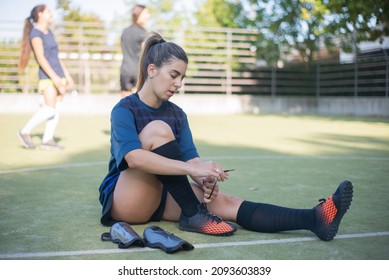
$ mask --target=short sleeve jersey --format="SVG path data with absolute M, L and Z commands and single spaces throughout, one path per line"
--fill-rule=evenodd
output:
M 139 139 L 139 134 L 148 123 L 155 120 L 161 120 L 165 122 L 170 126 L 179 145 L 183 161 L 187 161 L 199 156 L 192 137 L 186 114 L 180 107 L 169 101 L 164 101 L 158 109 L 150 107 L 141 101 L 137 93 L 135 93 L 121 100 L 113 109 L 111 113 L 111 155 L 109 163 L 109 171 L 99 188 L 100 196 L 99 200 L 103 207 L 103 212 L 117 182 L 120 172 L 128 168 L 125 155 L 133 150 L 143 148 Z
M 59 60 L 58 53 L 58 46 L 55 40 L 53 33 L 50 31 L 46 34 L 35 28 L 33 28 L 30 33 L 29 37 L 30 41 L 34 38 L 37 37 L 41 38 L 43 43 L 44 53 L 45 57 L 56 74 L 61 77 L 65 77 L 64 72 Z M 43 69 L 39 65 L 39 79 L 50 79 L 50 77 L 45 73 Z

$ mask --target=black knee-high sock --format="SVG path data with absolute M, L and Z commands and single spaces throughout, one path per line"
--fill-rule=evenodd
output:
M 283 207 L 267 204 L 244 201 L 239 208 L 237 216 L 237 223 L 241 226 L 249 230 L 268 233 L 282 231 L 304 229 L 310 230 L 314 227 L 315 221 L 315 210 L 311 209 L 296 209 Z
M 197 198 L 193 191 L 188 179 L 186 175 L 157 175 L 157 177 L 166 188 L 181 208 L 183 214 L 188 217 L 192 216 L 196 214 L 198 210 L 197 205 L 200 203 Z M 152 151 L 153 152 L 167 158 L 179 160 L 182 160 L 182 155 L 180 151 L 178 142 L 174 140 L 163 145 L 157 148 Z

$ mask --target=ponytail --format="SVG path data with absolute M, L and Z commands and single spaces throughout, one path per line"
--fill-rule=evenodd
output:
M 136 86 L 138 91 L 142 88 L 148 76 L 147 69 L 150 64 L 154 64 L 158 68 L 171 61 L 176 59 L 181 60 L 188 64 L 188 58 L 186 53 L 181 47 L 176 44 L 171 42 L 167 42 L 157 33 L 151 33 L 150 37 L 146 41 L 143 48 L 139 66 L 137 85 Z
M 23 33 L 21 43 L 21 52 L 18 66 L 19 70 L 20 71 L 24 71 L 26 67 L 27 66 L 31 51 L 31 46 L 29 38 L 30 33 L 33 28 L 33 24 L 31 22 L 31 18 L 26 18 L 24 24 Z
M 18 66 L 19 71 L 24 71 L 28 63 L 32 48 L 31 49 L 31 45 L 29 37 L 30 33 L 33 28 L 33 23 L 36 23 L 38 20 L 38 14 L 46 9 L 46 5 L 38 5 L 33 8 L 29 17 L 25 19 L 24 24 L 23 33 L 21 43 L 21 52 L 19 61 Z

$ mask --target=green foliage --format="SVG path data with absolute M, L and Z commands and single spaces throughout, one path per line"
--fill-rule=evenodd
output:
M 361 0 L 355 0 L 351 1 L 343 0 L 330 0 L 326 5 L 330 11 L 331 17 L 328 23 L 327 32 L 341 39 L 342 47 L 351 51 L 353 42 L 357 42 L 369 40 L 373 41 L 385 35 L 389 35 L 389 2 L 386 0 L 373 0 L 369 1 Z
M 309 63 L 315 60 L 319 46 L 325 46 L 329 53 L 335 52 L 339 39 L 344 50 L 350 51 L 357 42 L 368 40 L 375 40 L 386 34 L 389 34 L 389 0 L 374 0 L 370 1 L 360 0 L 270 0 L 207 0 L 193 1 L 191 5 L 184 1 L 162 0 L 151 0 L 146 4 L 151 14 L 150 23 L 151 29 L 170 28 L 184 27 L 193 25 L 205 27 L 242 28 L 261 30 L 257 40 L 257 52 L 258 58 L 265 61 L 270 65 L 274 65 L 280 60 L 286 60 L 290 58 L 292 52 L 297 52 L 300 60 Z M 58 0 L 58 7 L 64 10 L 64 20 L 79 22 L 102 22 L 97 16 L 82 14 L 78 8 L 73 6 L 70 0 Z M 134 0 L 125 0 L 129 11 L 127 20 L 130 21 L 130 10 L 138 2 Z M 187 6 L 192 6 L 191 11 Z
M 190 21 L 188 11 L 182 9 L 185 3 L 184 1 L 164 0 L 148 0 L 145 4 L 150 14 L 149 23 L 147 27 L 153 30 L 158 30 L 162 28 L 173 28 L 177 29 L 178 26 L 183 26 L 187 25 Z M 128 12 L 126 17 L 122 19 L 122 23 L 129 24 L 131 23 L 131 10 L 136 4 L 143 3 L 135 0 L 123 0 L 127 8 Z
M 68 23 L 63 26 L 64 29 L 62 33 L 64 37 L 68 39 L 71 38 L 73 42 L 70 42 L 70 44 L 77 45 L 81 43 L 83 47 L 88 46 L 94 46 L 101 45 L 101 42 L 105 41 L 106 35 L 104 24 L 103 20 L 96 15 L 92 13 L 82 13 L 79 7 L 72 4 L 70 0 L 57 0 L 57 8 L 61 9 L 63 13 L 62 20 Z M 81 25 L 78 23 L 90 23 L 87 25 Z
M 242 1 L 213 0 L 212 0 L 206 0 L 204 4 L 200 8 L 195 15 L 199 25 L 206 27 L 214 27 L 237 28 L 242 27 L 243 22 L 238 20 L 241 18 L 243 8 Z
M 250 10 L 255 12 L 249 13 L 245 22 L 248 28 L 256 28 L 262 32 L 258 42 L 258 56 L 273 65 L 278 59 L 283 59 L 293 51 L 297 50 L 301 59 L 308 63 L 314 60 L 319 44 L 323 44 L 330 52 L 334 50 L 335 40 L 341 40 L 343 49 L 350 50 L 352 45 L 364 40 L 375 40 L 385 34 L 389 34 L 388 30 L 389 16 L 389 5 L 387 0 L 376 0 L 372 1 L 358 0 L 353 1 L 339 0 L 324 1 L 320 0 L 247 0 Z
M 171 0 L 151 0 L 147 6 L 148 9 L 152 15 L 150 19 L 153 26 L 159 27 L 162 26 L 170 26 L 176 28 L 181 25 L 183 19 L 181 14 L 176 12 L 174 8 L 175 6 L 175 1 Z
M 0 51 L 1 55 L 0 62 L 0 81 L 8 86 L 1 85 L 0 89 L 0 93 L 20 91 L 17 85 L 21 83 L 18 78 L 18 74 L 17 67 L 18 60 L 14 58 L 19 57 L 20 51 L 20 46 L 19 42 L 9 41 L 2 41 L 0 44 Z M 12 89 L 9 88 L 12 87 Z
M 99 23 L 100 24 L 104 22 L 96 15 L 92 13 L 82 13 L 79 7 L 71 3 L 71 0 L 57 0 L 57 8 L 63 11 L 63 15 L 62 19 L 65 21 L 76 22 L 78 22 Z

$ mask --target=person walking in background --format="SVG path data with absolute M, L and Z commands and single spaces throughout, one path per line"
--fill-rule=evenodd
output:
M 149 17 L 149 13 L 146 7 L 143 5 L 138 4 L 132 8 L 132 24 L 123 31 L 121 38 L 121 43 L 123 58 L 120 70 L 120 82 L 122 98 L 123 97 L 127 96 L 135 91 L 137 81 L 139 60 L 143 42 L 144 42 L 147 33 L 144 27 Z
M 23 72 L 26 67 L 32 50 L 39 65 L 39 81 L 38 88 L 39 92 L 43 93 L 44 101 L 43 105 L 17 134 L 23 146 L 28 149 L 33 149 L 36 147 L 31 137 L 31 133 L 34 128 L 43 122 L 47 122 L 45 128 L 44 133 L 40 147 L 44 150 L 59 150 L 64 149 L 54 139 L 54 134 L 59 120 L 62 103 L 66 90 L 73 88 L 73 80 L 62 61 L 58 58 L 58 47 L 53 34 L 50 30 L 49 27 L 53 20 L 51 10 L 45 5 L 38 5 L 33 8 L 29 17 L 25 19 L 24 27 L 19 65 L 19 70 Z

